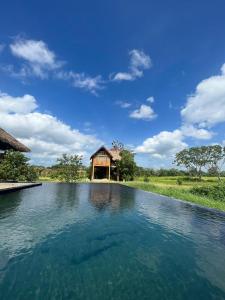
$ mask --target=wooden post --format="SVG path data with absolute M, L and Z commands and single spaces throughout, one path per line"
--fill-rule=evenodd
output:
M 111 173 L 110 175 L 110 173 L 111 169 L 110 171 L 110 162 L 109 164 L 109 174 L 108 177 L 110 182 Z
M 94 162 L 92 160 L 92 173 L 91 180 L 95 179 L 94 178 Z

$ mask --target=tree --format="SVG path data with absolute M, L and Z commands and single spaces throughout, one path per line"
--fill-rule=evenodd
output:
M 117 140 L 113 140 L 112 144 L 112 148 L 115 150 L 119 150 L 120 151 L 124 150 L 124 146 L 123 143 Z
M 82 166 L 82 157 L 78 155 L 73 155 L 63 154 L 62 157 L 57 159 L 58 164 L 56 165 L 55 166 L 55 177 L 66 182 L 73 182 L 80 178 L 80 173 Z
M 33 166 L 30 166 L 28 162 L 29 160 L 25 155 L 19 152 L 11 150 L 7 150 L 4 154 L 0 161 L 0 179 L 10 181 L 8 180 L 15 181 L 33 181 L 37 180 L 38 176 L 38 175 Z
M 189 170 L 195 170 L 195 173 L 199 178 L 201 180 L 202 173 L 202 169 L 207 166 L 207 165 L 210 161 L 210 151 L 209 147 L 205 146 L 200 146 L 202 147 L 192 147 L 188 149 L 185 149 L 181 151 L 176 154 L 175 163 L 179 166 L 183 165 L 184 166 Z
M 120 178 L 120 179 L 125 180 L 133 180 L 135 172 L 137 167 L 135 162 L 134 159 L 134 153 L 130 152 L 132 151 L 126 150 L 125 149 L 120 152 L 121 160 L 117 161 L 117 166 Z
M 218 177 L 218 180 L 220 180 L 220 175 L 222 167 L 225 161 L 225 147 L 223 147 L 220 145 L 210 145 L 212 146 L 208 146 L 209 157 L 208 158 L 208 166 L 209 164 L 208 173 L 209 173 Z

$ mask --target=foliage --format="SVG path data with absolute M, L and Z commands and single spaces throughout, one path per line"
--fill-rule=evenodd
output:
M 180 178 L 178 178 L 176 182 L 178 185 L 182 185 L 183 183 L 182 179 Z
M 209 163 L 208 161 L 209 167 L 208 172 L 213 174 L 217 176 L 220 181 L 221 171 L 221 169 L 225 161 L 225 147 L 223 147 L 220 145 L 210 145 L 212 146 L 208 146 L 209 152 Z
M 9 151 L 6 151 L 2 158 L 0 162 L 0 178 L 1 180 L 10 181 L 33 181 L 37 180 L 38 176 L 37 172 L 36 172 L 34 167 L 29 165 L 28 163 L 29 159 L 23 154 L 19 152 L 11 150 L 7 150 Z
M 133 180 L 135 173 L 136 168 L 136 164 L 134 160 L 134 153 L 128 150 L 123 150 L 120 152 L 121 160 L 117 161 L 117 168 L 119 173 L 120 179 L 125 180 Z
M 220 175 L 220 174 L 219 170 L 222 164 L 219 166 L 220 162 L 224 163 L 225 157 L 225 148 L 219 145 L 212 145 L 212 146 L 190 147 L 192 148 L 182 150 L 176 154 L 175 163 L 179 166 L 185 166 L 189 171 L 191 175 L 197 175 L 201 180 L 202 173 L 202 169 L 208 167 L 212 170 L 213 167 L 214 172 L 216 172 L 219 179 Z
M 178 176 L 187 175 L 187 172 L 183 171 L 185 170 L 180 170 L 173 168 L 166 169 L 164 168 L 157 169 L 149 168 L 145 168 L 137 166 L 136 169 L 135 173 L 135 177 L 143 177 L 148 176 L 146 177 L 157 176 L 161 177 L 164 176 Z
M 189 191 L 192 193 L 196 195 L 197 195 L 209 198 L 215 200 L 224 201 L 225 203 L 225 184 L 217 184 L 219 185 L 208 186 L 194 187 Z
M 145 181 L 143 182 L 149 182 L 150 181 L 148 175 L 146 173 L 143 180 Z
M 191 170 L 195 170 L 197 176 L 198 175 L 200 179 L 202 175 L 202 169 L 208 162 L 208 149 L 205 145 L 201 147 L 192 147 L 188 149 L 185 149 L 176 154 L 176 156 L 175 163 L 179 166 L 184 165 L 187 169 Z
M 81 177 L 82 167 L 82 157 L 78 155 L 73 155 L 63 154 L 62 157 L 57 159 L 58 165 L 57 163 L 54 167 L 54 172 L 53 177 L 66 182 L 73 182 L 77 180 Z
M 116 150 L 120 150 L 120 151 L 124 150 L 124 144 L 121 142 L 117 140 L 113 140 L 112 144 L 112 148 Z

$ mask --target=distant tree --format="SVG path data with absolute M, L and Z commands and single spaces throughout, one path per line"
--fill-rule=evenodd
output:
M 113 140 L 112 145 L 112 147 L 113 149 L 121 151 L 124 150 L 124 144 L 121 142 L 117 140 Z
M 210 145 L 212 146 L 208 146 L 208 154 L 209 152 L 208 159 L 208 163 L 209 167 L 208 169 L 208 173 L 213 174 L 218 177 L 219 181 L 220 180 L 220 176 L 221 170 L 224 164 L 225 160 L 225 147 L 223 147 L 220 145 Z
M 119 174 L 120 179 L 125 180 L 133 180 L 135 174 L 136 168 L 137 167 L 135 162 L 134 159 L 134 153 L 130 152 L 132 151 L 126 150 L 125 149 L 120 152 L 121 160 L 117 161 L 117 166 Z
M 0 178 L 1 180 L 10 181 L 34 181 L 38 179 L 38 175 L 33 166 L 29 165 L 28 161 L 30 160 L 23 154 L 19 152 L 11 150 L 7 150 L 3 156 L 0 161 Z
M 210 154 L 209 147 L 205 146 L 200 146 L 202 147 L 194 147 L 187 149 L 185 149 L 181 151 L 176 154 L 175 163 L 179 166 L 183 165 L 184 166 L 189 170 L 195 170 L 195 175 L 197 175 L 201 180 L 202 173 L 202 169 L 207 166 L 207 165 L 210 161 Z
M 57 159 L 57 163 L 54 167 L 54 171 L 55 171 L 54 177 L 66 182 L 73 182 L 79 179 L 80 178 L 80 174 L 82 167 L 82 157 L 78 155 L 73 155 L 63 154 L 62 157 Z

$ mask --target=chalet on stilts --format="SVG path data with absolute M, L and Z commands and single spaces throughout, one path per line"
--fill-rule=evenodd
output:
M 119 176 L 118 171 L 115 163 L 121 159 L 120 154 L 120 150 L 118 149 L 108 149 L 104 146 L 101 146 L 91 157 L 91 180 L 100 179 L 106 179 L 111 180 L 111 179 L 119 181 Z

